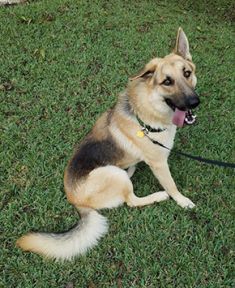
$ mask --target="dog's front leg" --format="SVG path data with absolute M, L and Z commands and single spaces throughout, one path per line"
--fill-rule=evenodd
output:
M 150 165 L 150 167 L 154 174 L 156 176 L 160 183 L 168 194 L 177 202 L 177 204 L 184 208 L 191 208 L 195 207 L 195 204 L 188 198 L 184 196 L 179 192 L 173 179 L 171 175 L 167 161 L 162 162 L 164 163 L 158 164 L 154 164 Z

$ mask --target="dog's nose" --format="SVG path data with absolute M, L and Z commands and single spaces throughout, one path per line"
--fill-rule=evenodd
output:
M 189 109 L 193 109 L 197 107 L 200 103 L 200 101 L 198 95 L 195 95 L 188 97 L 186 101 L 186 104 Z

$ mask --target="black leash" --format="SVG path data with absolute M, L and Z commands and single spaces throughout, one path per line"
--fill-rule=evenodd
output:
M 198 156 L 191 155 L 177 150 L 176 149 L 172 149 L 172 150 L 167 147 L 161 143 L 157 141 L 152 139 L 145 133 L 146 136 L 150 139 L 153 144 L 157 144 L 162 147 L 176 154 L 187 157 L 188 158 L 201 162 L 213 165 L 218 165 L 216 166 L 231 168 L 235 168 L 235 164 L 233 163 L 225 162 L 214 160 L 208 159 Z

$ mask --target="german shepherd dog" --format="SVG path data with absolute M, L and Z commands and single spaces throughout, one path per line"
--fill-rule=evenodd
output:
M 90 133 L 84 139 L 68 164 L 64 176 L 64 186 L 68 201 L 78 209 L 81 219 L 77 225 L 69 231 L 57 234 L 47 233 L 30 233 L 23 236 L 17 241 L 17 245 L 24 250 L 38 253 L 47 257 L 59 260 L 70 259 L 76 255 L 84 253 L 87 249 L 95 245 L 107 230 L 106 218 L 98 213 L 99 209 L 116 207 L 124 203 L 131 207 L 138 207 L 165 200 L 171 197 L 183 208 L 191 208 L 195 206 L 193 202 L 179 192 L 171 175 L 167 162 L 170 151 L 152 142 L 156 140 L 171 149 L 172 148 L 177 126 L 181 127 L 185 124 L 190 124 L 195 121 L 191 110 L 199 105 L 199 98 L 195 91 L 196 80 L 195 69 L 189 50 L 188 40 L 183 30 L 179 28 L 174 51 L 163 58 L 154 58 L 135 76 L 131 78 L 125 91 L 120 95 L 114 108 L 107 111 L 98 119 Z M 145 162 L 155 175 L 165 191 L 156 192 L 144 197 L 137 197 L 134 193 L 132 183 L 130 179 L 135 170 L 135 165 L 141 161 Z

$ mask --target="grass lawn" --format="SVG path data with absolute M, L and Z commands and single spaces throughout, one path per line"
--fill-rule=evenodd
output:
M 235 133 L 234 116 L 235 99 L 234 90 L 234 71 L 235 43 L 234 22 L 235 16 L 232 1 L 221 0 L 155 1 L 83 1 L 56 0 L 52 1 L 33 1 L 29 4 L 0 8 L 0 138 L 1 142 L 0 157 L 1 166 L 0 215 L 0 287 L 64 287 L 68 288 L 121 287 L 187 287 L 214 288 L 233 287 L 234 255 L 234 170 L 197 163 L 171 154 L 169 161 L 172 173 L 179 189 L 197 205 L 196 209 L 189 211 L 183 210 L 172 200 L 140 209 L 133 209 L 126 206 L 101 212 L 109 218 L 109 232 L 94 249 L 70 262 L 58 263 L 46 260 L 34 254 L 24 253 L 15 247 L 15 242 L 18 237 L 31 230 L 50 231 L 62 231 L 74 225 L 79 219 L 76 210 L 67 203 L 63 190 L 63 172 L 75 146 L 91 128 L 96 118 L 115 102 L 116 96 L 125 86 L 129 77 L 137 71 L 151 58 L 168 54 L 173 47 L 178 27 L 182 26 L 188 37 L 194 61 L 197 65 L 198 92 L 201 96 L 201 105 L 197 112 L 198 120 L 196 125 L 178 130 L 174 147 L 193 154 L 215 159 L 234 162 Z M 144 196 L 161 188 L 146 165 L 140 164 L 133 178 L 136 194 Z

